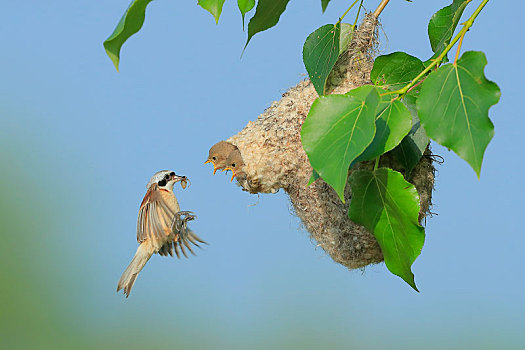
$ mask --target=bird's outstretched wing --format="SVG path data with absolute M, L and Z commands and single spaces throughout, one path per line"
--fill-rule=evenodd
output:
M 139 210 L 137 225 L 137 241 L 141 243 L 149 239 L 163 244 L 157 253 L 164 256 L 169 255 L 173 256 L 173 250 L 180 259 L 180 252 L 187 257 L 186 248 L 193 254 L 190 243 L 198 246 L 198 242 L 208 244 L 192 232 L 187 226 L 187 222 L 192 220 L 196 217 L 190 212 L 175 212 L 173 208 L 167 203 L 157 185 L 152 185 L 146 194 Z M 174 233 L 173 239 L 166 242 L 166 237 L 172 233 Z
M 159 190 L 157 185 L 153 185 L 148 190 L 141 204 L 139 211 L 137 225 L 137 241 L 141 243 L 148 239 L 155 241 L 164 241 L 171 232 L 171 224 L 175 215 L 175 213 L 165 201 Z

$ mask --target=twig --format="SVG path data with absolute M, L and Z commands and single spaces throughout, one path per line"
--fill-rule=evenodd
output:
M 339 19 L 338 23 L 339 22 L 343 21 L 342 20 L 353 7 L 359 0 L 355 0 L 350 6 L 343 14 Z
M 414 85 L 428 72 L 434 67 L 440 64 L 442 60 L 445 56 L 458 41 L 461 37 L 462 38 L 472 25 L 473 25 L 474 21 L 481 11 L 485 6 L 489 0 L 483 0 L 482 2 L 474 12 L 464 24 L 463 22 L 463 27 L 460 31 L 449 44 L 435 60 L 428 66 L 415 78 L 408 84 L 404 87 L 398 90 L 387 93 L 390 94 L 394 94 L 403 95 Z
M 374 10 L 373 16 L 376 18 L 378 18 L 381 13 L 390 0 L 382 0 L 381 2 L 375 11 Z
M 364 0 L 361 0 L 361 2 L 358 8 L 357 14 L 353 25 L 353 28 L 355 28 L 357 24 L 358 19 L 360 14 L 360 9 L 361 11 L 362 5 Z
M 466 32 L 466 30 L 461 36 L 459 42 L 456 53 L 454 61 L 454 64 L 457 64 L 457 62 L 460 52 L 464 36 L 465 36 Z

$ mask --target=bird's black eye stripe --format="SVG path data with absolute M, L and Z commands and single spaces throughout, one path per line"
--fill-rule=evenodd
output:
M 163 179 L 159 181 L 158 184 L 158 185 L 162 187 L 165 186 L 166 186 L 167 182 L 166 179 Z
M 168 175 L 173 176 L 177 175 L 174 173 L 176 172 L 172 172 Z

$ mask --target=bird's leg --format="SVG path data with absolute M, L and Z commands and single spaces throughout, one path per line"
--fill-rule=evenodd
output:
M 175 213 L 174 217 L 172 221 L 171 228 L 173 233 L 180 235 L 180 240 L 184 242 L 187 238 L 187 222 L 193 220 L 197 217 L 193 212 L 189 211 L 180 211 Z

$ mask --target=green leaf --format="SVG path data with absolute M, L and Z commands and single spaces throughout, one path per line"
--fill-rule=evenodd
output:
M 214 17 L 216 21 L 216 24 L 218 24 L 219 18 L 222 12 L 223 5 L 225 1 L 226 0 L 198 0 L 198 5 L 199 5 L 204 9 L 211 13 Z
M 468 51 L 463 54 L 456 64 L 448 64 L 431 73 L 422 85 L 421 92 L 417 102 L 417 107 L 420 120 L 429 137 L 444 146 L 452 150 L 469 163 L 479 177 L 484 153 L 487 146 L 494 134 L 494 127 L 488 116 L 488 111 L 490 107 L 498 102 L 501 94 L 500 90 L 496 84 L 486 79 L 483 71 L 487 61 L 483 52 Z
M 423 155 L 429 143 L 429 139 L 419 121 L 412 126 L 412 128 L 410 132 L 392 152 L 394 156 L 405 170 L 408 175 L 418 163 Z
M 418 291 L 414 280 L 414 276 L 411 270 L 411 266 L 420 253 L 424 243 L 425 237 L 424 228 L 420 226 L 418 219 L 420 207 L 418 193 L 414 185 L 406 181 L 401 173 L 388 168 L 381 168 L 374 171 L 362 170 L 354 171 L 351 175 L 349 180 L 352 190 L 352 199 L 350 203 L 349 216 L 351 220 L 364 226 L 373 233 L 381 248 L 387 268 L 394 274 L 402 278 L 413 288 Z
M 371 160 L 391 150 L 397 146 L 409 132 L 412 126 L 412 117 L 410 113 L 403 103 L 399 100 L 392 100 L 390 95 L 381 96 L 381 100 L 377 109 L 378 113 L 375 120 L 376 132 L 373 141 L 365 150 L 354 162 L 355 163 L 360 161 Z
M 371 72 L 371 79 L 374 84 L 388 89 L 393 91 L 401 88 L 406 85 L 420 73 L 425 69 L 423 62 L 419 59 L 404 52 L 395 52 L 390 54 L 377 57 Z
M 118 72 L 119 69 L 120 51 L 122 46 L 128 38 L 139 31 L 144 23 L 146 7 L 153 0 L 133 0 L 124 14 L 121 18 L 117 26 L 111 35 L 105 40 L 103 44 L 107 54 L 114 64 Z
M 303 47 L 303 61 L 311 81 L 319 95 L 324 95 L 326 82 L 328 76 L 335 64 L 339 55 L 339 44 L 341 28 L 338 22 L 336 25 L 330 24 L 325 25 L 317 29 L 307 37 Z
M 347 23 L 341 23 L 340 37 L 339 44 L 339 55 L 348 49 L 350 43 L 354 34 L 355 26 Z
M 433 52 L 437 53 L 441 53 L 450 42 L 454 32 L 458 24 L 464 10 L 470 0 L 453 0 L 452 4 L 439 10 L 431 18 L 428 27 L 428 34 Z
M 340 198 L 344 202 L 344 190 L 347 180 L 348 169 L 353 160 L 359 156 L 373 140 L 375 132 L 375 118 L 379 95 L 375 87 L 369 85 L 357 88 L 344 95 L 331 95 L 319 97 L 313 104 L 301 129 L 301 138 L 303 146 L 312 166 L 324 180 L 336 191 Z
M 331 0 L 321 0 L 322 8 L 322 12 L 324 13 L 330 1 Z
M 375 62 L 371 74 L 371 79 L 376 85 L 383 86 L 392 91 L 402 88 L 419 74 L 425 67 L 423 62 L 417 58 L 402 52 L 396 52 L 391 54 L 378 57 Z M 412 117 L 411 127 L 409 132 L 392 152 L 408 174 L 420 160 L 429 142 L 429 140 L 423 128 L 421 128 L 415 104 L 419 91 L 419 87 L 416 87 L 404 96 L 403 102 Z
M 285 10 L 287 5 L 290 0 L 259 0 L 257 4 L 256 11 L 255 15 L 251 18 L 248 27 L 248 36 L 245 48 L 256 33 L 269 29 L 277 24 L 281 15 Z
M 245 23 L 245 14 L 252 10 L 255 5 L 255 0 L 238 0 L 238 7 L 240 11 L 242 16 L 243 29 L 244 31 Z
M 408 175 L 418 163 L 425 151 L 428 145 L 430 140 L 426 134 L 424 128 L 421 126 L 419 118 L 417 114 L 416 101 L 419 92 L 418 87 L 405 96 L 403 102 L 409 111 L 412 117 L 412 128 L 408 134 L 396 148 L 392 152 L 394 156 Z
M 307 182 L 307 186 L 309 186 L 318 179 L 320 178 L 319 174 L 315 171 L 315 168 L 314 170 L 313 168 L 311 177 L 308 183 Z

